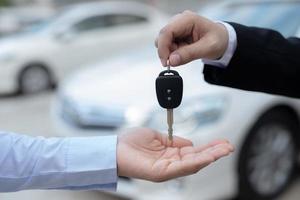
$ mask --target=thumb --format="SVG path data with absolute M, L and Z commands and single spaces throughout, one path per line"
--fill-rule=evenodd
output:
M 197 59 L 204 58 L 208 58 L 210 53 L 208 52 L 212 51 L 212 47 L 210 43 L 206 38 L 203 38 L 194 43 L 187 45 L 180 46 L 180 47 L 170 54 L 169 59 L 171 67 L 172 66 L 177 66 L 185 64 Z

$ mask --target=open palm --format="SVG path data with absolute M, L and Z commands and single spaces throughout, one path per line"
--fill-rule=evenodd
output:
M 178 137 L 174 137 L 173 142 L 170 142 L 166 134 L 162 134 L 150 129 L 143 128 L 141 129 L 136 129 L 127 134 L 120 135 L 118 139 L 117 157 L 118 171 L 118 175 L 148 180 L 156 182 L 166 181 L 170 179 L 193 174 L 197 172 L 211 163 L 222 157 L 230 154 L 233 150 L 233 146 L 226 140 L 216 140 L 204 146 L 193 146 L 191 141 Z

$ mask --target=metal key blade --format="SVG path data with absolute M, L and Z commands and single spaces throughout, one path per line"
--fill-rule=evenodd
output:
M 173 109 L 167 109 L 167 116 L 168 130 L 169 140 L 172 141 L 173 139 Z

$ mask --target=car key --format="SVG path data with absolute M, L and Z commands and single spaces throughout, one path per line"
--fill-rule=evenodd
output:
M 181 103 L 183 94 L 183 81 L 181 77 L 178 72 L 174 70 L 170 70 L 170 68 L 168 65 L 168 70 L 162 71 L 159 75 L 156 80 L 156 92 L 158 101 L 161 107 L 167 109 L 167 116 L 168 130 L 169 140 L 171 140 L 172 142 L 173 136 L 173 109 L 178 107 Z

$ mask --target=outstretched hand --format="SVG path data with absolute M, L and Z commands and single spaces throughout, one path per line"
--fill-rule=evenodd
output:
M 183 138 L 174 136 L 172 144 L 168 139 L 167 134 L 162 134 L 150 129 L 142 128 L 133 130 L 126 134 L 118 136 L 117 155 L 118 175 L 121 176 L 136 178 L 157 182 L 165 181 L 171 179 L 196 173 L 203 168 L 222 157 L 230 154 L 234 149 L 232 145 L 227 140 L 217 140 L 203 146 L 193 146 L 192 142 Z

